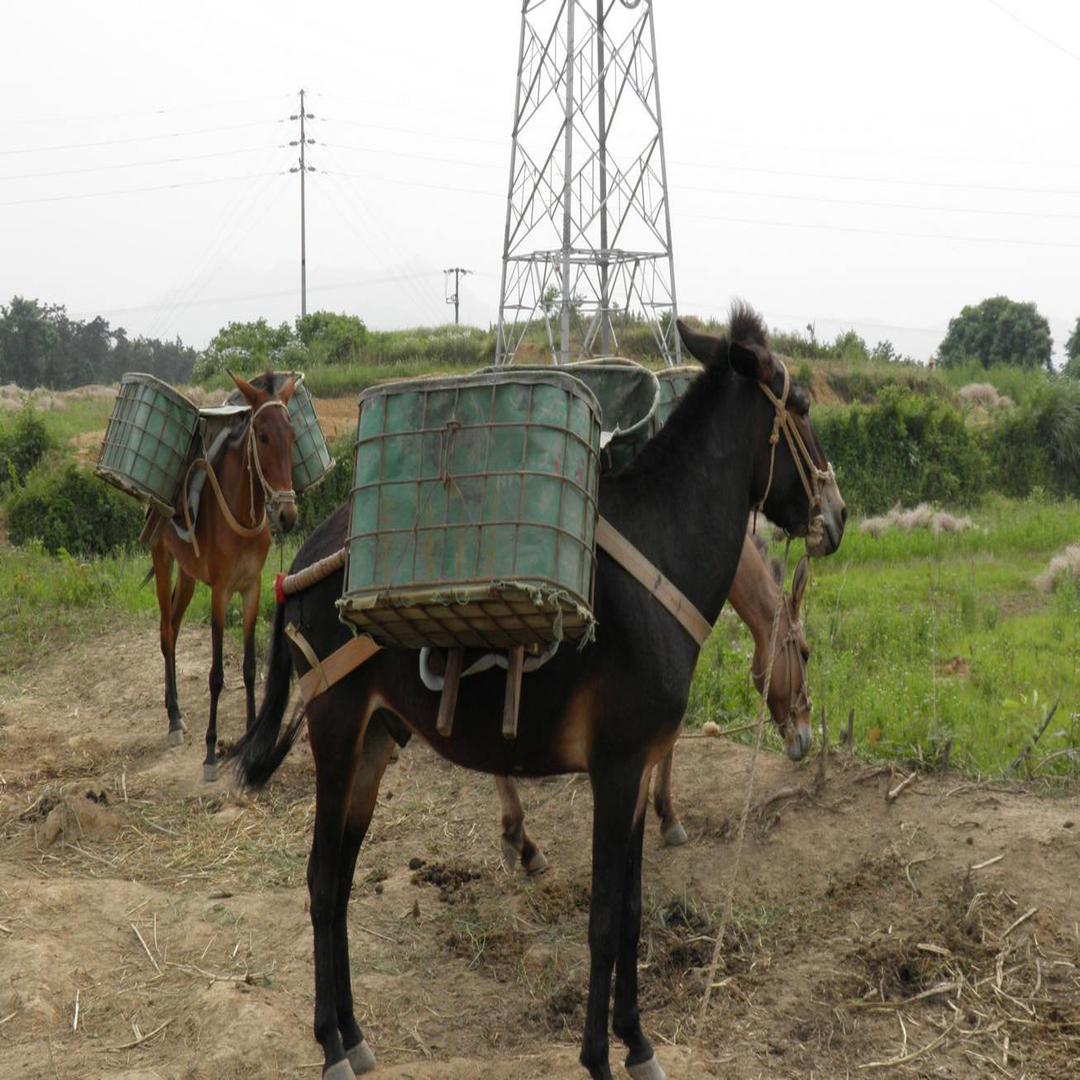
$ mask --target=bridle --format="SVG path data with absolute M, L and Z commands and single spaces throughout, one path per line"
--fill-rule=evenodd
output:
M 786 653 L 788 664 L 788 693 L 787 708 L 782 727 L 782 734 L 786 736 L 793 726 L 796 718 L 803 711 L 809 713 L 812 708 L 812 701 L 810 696 L 807 663 L 802 652 L 800 639 L 802 628 L 802 618 L 792 619 L 788 599 L 782 594 L 781 601 L 788 610 L 789 625 L 785 636 L 775 649 L 774 657 Z M 751 674 L 756 683 L 760 679 L 764 679 L 764 671 L 760 674 L 751 667 Z M 800 687 L 796 692 L 793 674 L 796 670 L 800 677 Z M 772 687 L 765 687 L 761 692 L 766 693 Z
M 199 557 L 199 549 L 186 494 L 188 490 L 191 473 L 197 468 L 204 468 L 225 522 L 234 533 L 242 537 L 256 537 L 268 527 L 268 507 L 274 509 L 286 505 L 296 505 L 295 489 L 276 489 L 271 486 L 263 472 L 256 447 L 255 420 L 262 411 L 269 407 L 279 407 L 285 409 L 288 417 L 288 406 L 279 400 L 272 399 L 265 402 L 252 412 L 245 437 L 244 457 L 249 476 L 250 518 L 255 521 L 255 476 L 259 480 L 264 496 L 264 504 L 261 518 L 249 527 L 241 524 L 227 503 L 214 469 L 210 462 L 202 457 L 194 459 L 188 467 L 183 486 L 184 495 L 181 501 L 182 516 L 196 557 Z
M 824 471 L 816 465 L 798 428 L 796 418 L 787 405 L 791 384 L 789 372 L 783 362 L 774 357 L 773 362 L 779 365 L 783 375 L 783 388 L 779 398 L 765 382 L 759 380 L 758 387 L 774 407 L 775 415 L 770 440 L 770 456 L 768 478 L 764 493 L 753 509 L 755 527 L 758 512 L 763 509 L 772 487 L 777 446 L 782 432 L 787 442 L 792 460 L 809 502 L 809 513 L 807 542 L 810 547 L 820 545 L 824 539 L 824 517 L 822 511 L 822 487 L 836 479 L 830 464 Z
M 262 469 L 255 443 L 255 420 L 264 409 L 274 407 L 285 409 L 288 418 L 288 404 L 274 398 L 263 403 L 253 412 L 248 429 L 247 446 L 249 477 L 253 474 L 258 477 L 264 496 L 263 518 L 258 527 L 259 532 L 265 526 L 267 518 L 267 506 L 274 510 L 287 505 L 295 505 L 296 499 L 295 489 L 275 489 L 269 483 Z M 254 503 L 254 481 L 250 483 L 251 503 L 250 507 L 252 520 L 255 516 Z

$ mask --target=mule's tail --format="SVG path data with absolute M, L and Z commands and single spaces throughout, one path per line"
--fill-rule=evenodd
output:
M 282 723 L 289 699 L 291 677 L 293 666 L 285 629 L 285 604 L 279 604 L 276 610 L 271 639 L 263 700 L 252 726 L 230 751 L 236 774 L 242 786 L 253 789 L 263 788 L 289 752 L 297 737 L 304 718 L 304 709 L 298 709 L 281 734 Z

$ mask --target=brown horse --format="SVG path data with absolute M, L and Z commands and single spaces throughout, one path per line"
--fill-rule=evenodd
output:
M 222 646 L 226 609 L 233 593 L 242 596 L 244 648 L 243 668 L 248 727 L 255 718 L 255 627 L 259 607 L 261 574 L 270 545 L 270 523 L 286 533 L 296 522 L 295 496 L 292 487 L 292 456 L 293 434 L 287 406 L 295 387 L 291 377 L 275 397 L 268 390 L 231 376 L 252 411 L 242 416 L 218 460 L 210 464 L 199 458 L 191 467 L 207 469 L 207 485 L 190 541 L 182 539 L 170 523 L 161 523 L 152 539 L 151 550 L 160 616 L 160 642 L 165 665 L 165 704 L 168 716 L 168 744 L 179 745 L 185 728 L 177 698 L 175 650 L 179 628 L 198 580 L 211 588 L 212 663 L 209 677 L 210 705 L 203 779 L 213 780 L 217 773 L 217 703 L 223 684 Z M 171 582 L 174 561 L 179 566 L 175 585 Z M 188 486 L 185 482 L 179 499 L 186 499 Z M 255 381 L 270 385 L 268 376 Z
M 791 597 L 783 596 L 779 566 L 768 564 L 754 537 L 746 536 L 728 601 L 751 632 L 754 642 L 751 674 L 760 693 L 763 689 L 776 604 L 782 601 L 767 703 L 776 728 L 784 740 L 787 754 L 794 761 L 801 760 L 811 745 L 810 709 L 806 667 L 810 653 L 799 613 L 808 577 L 806 562 L 800 562 L 794 575 Z M 547 860 L 525 830 L 523 809 L 514 781 L 508 777 L 495 777 L 501 810 L 502 846 L 507 866 L 518 860 L 528 875 L 546 870 Z M 665 844 L 676 846 L 686 843 L 687 836 L 675 810 L 672 798 L 673 750 L 657 765 L 653 801 Z
M 593 605 L 600 632 L 586 649 L 561 648 L 547 665 L 533 673 L 521 704 L 516 739 L 501 737 L 506 680 L 493 670 L 462 681 L 454 731 L 445 737 L 437 731 L 438 697 L 424 686 L 415 650 L 385 648 L 308 703 L 306 714 L 316 776 L 315 821 L 308 876 L 315 949 L 315 1036 L 323 1048 L 326 1080 L 348 1080 L 376 1065 L 354 1013 L 348 947 L 348 905 L 356 861 L 375 808 L 379 786 L 393 747 L 413 731 L 458 765 L 497 775 L 537 776 L 588 771 L 594 802 L 588 1004 L 580 1060 L 594 1080 L 610 1080 L 608 1021 L 629 1050 L 626 1064 L 634 1080 L 662 1080 L 664 1075 L 640 1024 L 636 955 L 640 933 L 642 844 L 647 781 L 676 740 L 698 654 L 697 640 L 620 564 L 603 552 L 598 556 Z M 831 473 L 809 421 L 809 398 L 770 353 L 760 319 L 746 308 L 735 308 L 727 338 L 714 338 L 678 325 L 685 346 L 705 366 L 666 424 L 626 469 L 600 480 L 599 513 L 687 597 L 708 623 L 715 623 L 735 575 L 750 512 L 755 505 L 790 535 L 807 535 L 810 554 L 829 555 L 841 542 L 846 514 L 842 501 L 821 485 Z M 290 623 L 316 657 L 327 657 L 352 639 L 337 617 L 333 576 L 280 604 L 273 629 L 264 700 L 255 723 L 236 747 L 240 777 L 251 787 L 266 783 L 298 736 L 302 716 L 282 728 L 292 672 L 310 669 L 304 651 L 285 634 Z M 319 527 L 294 559 L 294 573 L 337 551 L 339 540 Z

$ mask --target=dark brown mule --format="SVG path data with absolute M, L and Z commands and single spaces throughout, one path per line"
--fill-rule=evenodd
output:
M 379 784 L 395 743 L 416 732 L 454 763 L 497 775 L 542 775 L 588 771 L 594 797 L 589 991 L 581 1060 L 594 1080 L 610 1080 L 608 1021 L 614 968 L 613 1032 L 629 1047 L 627 1065 L 636 1080 L 659 1080 L 663 1075 L 639 1021 L 636 957 L 641 920 L 641 859 L 646 787 L 652 769 L 672 748 L 684 711 L 699 647 L 677 621 L 621 566 L 600 554 L 593 597 L 598 639 L 586 648 L 562 647 L 547 665 L 530 675 L 514 741 L 500 736 L 506 679 L 494 670 L 463 681 L 452 736 L 437 734 L 438 696 L 424 688 L 415 651 L 385 649 L 311 701 L 306 711 L 316 775 L 315 823 L 308 873 L 315 951 L 315 1034 L 324 1051 L 324 1076 L 344 1080 L 375 1065 L 354 1015 L 347 938 L 348 901 L 356 860 L 374 810 Z M 812 552 L 827 555 L 841 543 L 844 509 L 817 491 L 827 463 L 808 422 L 808 396 L 793 386 L 768 349 L 762 325 L 751 311 L 735 309 L 729 338 L 713 338 L 679 327 L 687 347 L 706 366 L 666 424 L 627 469 L 600 481 L 600 513 L 680 589 L 711 624 L 717 618 L 735 573 L 751 508 L 760 502 L 770 519 L 794 535 L 812 534 Z M 251 786 L 265 784 L 299 734 L 300 717 L 281 730 L 293 670 L 306 671 L 310 665 L 286 637 L 286 624 L 296 627 L 319 657 L 326 657 L 351 639 L 334 610 L 341 582 L 333 575 L 282 604 L 275 618 L 264 701 L 255 724 L 238 747 L 240 777 Z M 292 563 L 294 573 L 337 550 L 341 533 L 320 527 Z M 770 442 L 779 410 L 789 409 L 808 460 L 797 463 L 787 437 Z
M 296 522 L 295 497 L 292 488 L 292 456 L 293 434 L 287 406 L 295 386 L 290 378 L 276 396 L 233 375 L 234 382 L 251 409 L 208 471 L 192 542 L 181 539 L 170 523 L 162 523 L 152 541 L 151 548 L 160 618 L 160 642 L 165 664 L 165 703 L 168 716 L 168 739 L 171 746 L 182 742 L 184 726 L 178 702 L 175 654 L 177 635 L 197 580 L 211 586 L 212 663 L 209 678 L 210 704 L 203 778 L 214 779 L 217 771 L 217 705 L 223 682 L 222 644 L 226 610 L 233 593 L 242 596 L 244 647 L 243 669 L 248 727 L 255 718 L 255 626 L 259 608 L 261 573 L 271 543 L 270 523 L 287 532 Z M 171 582 L 174 562 L 179 566 L 175 585 Z M 186 483 L 180 499 L 186 498 Z
M 755 540 L 747 535 L 727 600 L 751 632 L 755 646 L 750 673 L 760 693 L 763 689 L 772 633 L 772 623 L 777 604 L 781 605 L 767 705 L 790 759 L 800 761 L 811 745 L 810 709 L 806 664 L 810 654 L 799 612 L 808 576 L 806 562 L 800 562 L 794 576 L 791 597 L 783 595 L 778 565 L 770 565 Z M 496 786 L 501 809 L 502 845 L 507 866 L 518 860 L 527 874 L 539 873 L 547 867 L 547 860 L 525 829 L 524 812 L 514 781 L 508 777 L 496 777 Z M 673 749 L 657 767 L 652 800 L 665 844 L 675 846 L 685 843 L 688 838 L 675 810 L 672 795 Z

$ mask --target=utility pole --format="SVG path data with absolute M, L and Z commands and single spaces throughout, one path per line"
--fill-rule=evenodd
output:
M 306 210 L 305 187 L 306 173 L 315 171 L 314 167 L 306 165 L 306 145 L 314 144 L 315 140 L 306 136 L 305 123 L 306 119 L 314 119 L 314 115 L 305 111 L 305 92 L 302 88 L 299 93 L 300 105 L 300 113 L 290 116 L 290 120 L 300 120 L 300 135 L 299 140 L 290 141 L 289 146 L 299 146 L 299 165 L 289 169 L 291 173 L 300 172 L 300 215 L 301 237 L 301 317 L 307 316 L 306 283 Z
M 446 304 L 453 304 L 455 313 L 454 324 L 459 325 L 459 280 L 460 276 L 468 275 L 471 271 L 460 267 L 452 267 L 444 270 L 444 274 L 447 275 L 447 285 L 449 285 L 449 275 L 453 273 L 454 277 L 453 292 L 446 295 Z

